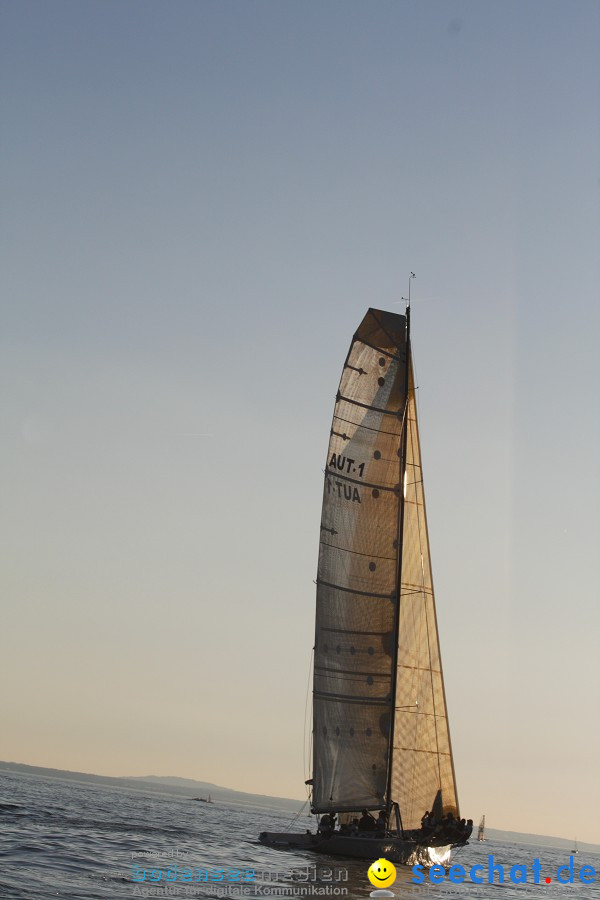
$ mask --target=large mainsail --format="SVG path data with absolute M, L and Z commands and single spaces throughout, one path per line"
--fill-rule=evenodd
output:
M 345 363 L 336 400 L 326 464 L 318 575 L 313 704 L 313 808 L 317 811 L 356 811 L 399 802 L 404 828 L 418 827 L 424 811 L 433 807 L 457 813 L 457 806 L 438 642 L 425 515 L 418 431 L 407 324 L 405 316 L 370 309 L 356 332 Z

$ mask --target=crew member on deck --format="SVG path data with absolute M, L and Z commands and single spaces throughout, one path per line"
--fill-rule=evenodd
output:
M 358 825 L 359 831 L 373 831 L 377 828 L 375 820 L 371 814 L 369 813 L 367 809 L 363 809 Z
M 330 814 L 326 814 L 321 817 L 318 828 L 318 832 L 325 836 L 329 836 L 333 833 L 335 826 L 335 820 L 336 816 L 335 812 Z

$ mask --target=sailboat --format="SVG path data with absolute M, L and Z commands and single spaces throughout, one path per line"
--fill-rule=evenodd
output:
M 470 832 L 460 821 L 438 636 L 425 507 L 410 334 L 410 301 L 404 315 L 369 308 L 353 337 L 337 392 L 325 470 L 317 584 L 313 687 L 312 777 L 308 781 L 312 813 L 321 818 L 316 834 L 261 833 L 260 842 L 274 847 L 308 849 L 332 855 L 428 864 L 448 862 L 452 846 L 463 846 Z
M 574 845 L 575 845 L 571 852 L 574 856 L 575 855 L 579 853 L 578 847 L 577 840 L 575 837 Z
M 486 840 L 485 835 L 485 815 L 483 815 L 480 821 L 478 831 L 478 838 L 477 838 L 479 842 L 483 842 Z

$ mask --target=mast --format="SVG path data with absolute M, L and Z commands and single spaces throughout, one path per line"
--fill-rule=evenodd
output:
M 402 557 L 404 526 L 405 488 L 406 459 L 408 432 L 408 418 L 410 355 L 410 280 L 415 277 L 412 272 L 409 281 L 409 294 L 406 310 L 405 391 L 405 398 L 400 462 L 399 471 L 399 484 L 400 490 L 398 520 L 398 545 L 397 568 L 396 600 L 394 620 L 394 631 L 392 680 L 387 782 L 386 793 L 386 807 L 389 821 L 392 804 L 392 761 L 395 726 L 399 643 L 398 636 L 399 631 L 402 573 Z

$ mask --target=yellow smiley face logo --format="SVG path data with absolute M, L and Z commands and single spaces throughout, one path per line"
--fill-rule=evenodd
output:
M 396 879 L 396 870 L 393 864 L 385 859 L 381 858 L 372 864 L 368 870 L 368 876 L 369 880 L 374 887 L 384 888 L 393 884 Z

